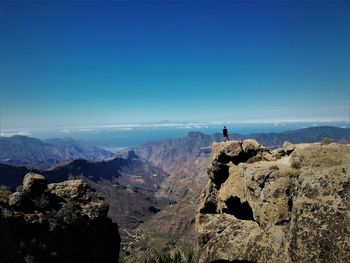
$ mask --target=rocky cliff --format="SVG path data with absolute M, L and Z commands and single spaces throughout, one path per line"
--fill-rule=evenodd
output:
M 327 145 L 315 144 L 302 144 L 296 145 L 285 143 L 283 149 L 278 149 L 271 153 L 263 146 L 252 140 L 247 140 L 213 144 L 212 158 L 208 170 L 210 179 L 204 188 L 198 202 L 198 209 L 196 215 L 196 228 L 198 236 L 198 263 L 217 262 L 349 262 L 350 248 L 350 145 L 331 144 Z
M 22 186 L 18 187 L 16 192 L 12 193 L 5 190 L 0 190 L 0 262 L 118 262 L 120 240 L 117 226 L 107 217 L 108 207 L 107 203 L 95 193 L 94 189 L 81 180 L 72 180 L 59 183 L 47 184 L 45 177 L 38 174 L 30 173 L 24 177 Z

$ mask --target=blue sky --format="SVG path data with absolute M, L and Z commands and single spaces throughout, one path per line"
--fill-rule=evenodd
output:
M 1 112 L 3 129 L 88 125 L 96 125 L 167 120 L 176 121 L 215 121 L 304 120 L 345 120 L 349 118 L 350 82 L 350 1 L 250 1 L 107 1 L 103 2 L 83 1 L 1 1 Z

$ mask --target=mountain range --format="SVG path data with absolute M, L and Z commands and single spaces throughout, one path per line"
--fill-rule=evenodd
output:
M 156 196 L 166 197 L 177 202 L 167 206 L 144 223 L 139 225 L 132 233 L 141 238 L 135 240 L 124 248 L 129 256 L 124 257 L 124 262 L 142 262 L 142 258 L 153 255 L 155 249 L 159 253 L 164 253 L 176 248 L 186 254 L 189 248 L 196 247 L 194 218 L 196 209 L 197 201 L 203 188 L 208 181 L 207 168 L 210 162 L 211 148 L 212 143 L 222 141 L 222 134 L 206 135 L 199 132 L 190 132 L 186 137 L 175 139 L 161 140 L 134 147 L 133 150 L 140 156 L 149 161 L 156 166 L 160 167 L 169 174 L 161 184 Z M 256 138 L 260 143 L 263 142 L 271 150 L 281 146 L 285 140 L 295 143 L 310 143 L 319 142 L 326 138 L 330 138 L 334 141 L 340 143 L 350 143 L 350 129 L 324 126 L 326 127 L 313 127 L 292 131 L 277 133 L 266 133 L 245 135 L 231 134 L 230 139 L 241 140 L 249 138 Z
M 118 222 L 120 226 L 130 228 L 134 227 L 145 220 L 145 218 L 159 211 L 168 202 L 166 198 L 156 198 L 155 194 L 161 183 L 168 175 L 161 169 L 152 165 L 150 162 L 138 158 L 132 153 L 133 158 L 116 158 L 105 161 L 96 162 L 79 159 L 64 163 L 48 170 L 41 170 L 15 166 L 7 164 L 0 164 L 0 185 L 4 185 L 13 191 L 17 185 L 21 183 L 25 174 L 32 172 L 39 173 L 45 176 L 49 183 L 53 183 L 60 182 L 71 179 L 82 179 L 94 187 L 108 202 L 110 206 L 109 215 L 113 220 Z
M 23 136 L 17 136 L 6 138 L 0 136 L 0 185 L 5 185 L 13 189 L 20 183 L 27 172 L 32 171 L 39 173 L 45 176 L 49 182 L 58 182 L 75 178 L 82 179 L 94 187 L 110 204 L 109 215 L 120 227 L 122 255 L 124 262 L 138 262 L 148 255 L 160 254 L 178 248 L 181 252 L 196 246 L 194 223 L 197 199 L 208 179 L 207 172 L 207 167 L 210 161 L 211 143 L 222 141 L 222 137 L 220 133 L 208 135 L 198 132 L 191 132 L 184 138 L 161 140 L 122 150 L 114 154 L 102 148 L 71 139 L 53 139 L 44 141 Z M 350 129 L 324 126 L 277 133 L 261 133 L 246 135 L 230 134 L 230 139 L 239 139 L 254 138 L 271 149 L 282 146 L 285 140 L 295 143 L 307 143 L 318 142 L 327 137 L 338 143 L 350 143 Z
M 25 136 L 16 135 L 11 137 L 0 137 L 0 162 L 2 163 L 26 165 L 27 166 L 34 166 L 38 167 L 58 163 L 67 160 L 80 158 L 83 159 L 97 161 L 112 157 L 112 153 L 99 147 L 70 138 L 55 139 L 41 140 Z
M 106 159 L 116 157 L 115 153 L 103 148 L 84 141 L 77 140 L 70 138 L 58 138 L 43 140 L 25 136 L 16 135 L 11 137 L 0 137 L 0 163 L 23 165 L 30 167 L 46 168 L 51 165 L 74 159 L 83 159 L 93 161 L 101 161 Z M 210 143 L 222 141 L 222 136 L 220 133 L 209 135 L 204 134 L 200 132 L 189 132 L 186 137 L 174 139 L 166 139 L 147 143 L 131 148 L 141 157 L 150 161 L 155 165 L 167 169 L 169 165 L 199 156 L 210 156 Z M 232 140 L 241 140 L 249 138 L 253 138 L 265 145 L 271 148 L 280 147 L 284 141 L 289 141 L 293 143 L 309 143 L 321 141 L 323 138 L 328 137 L 339 143 L 350 143 L 350 129 L 327 126 L 321 126 L 319 127 L 313 127 L 296 130 L 277 133 L 256 133 L 245 135 L 234 133 L 229 134 Z M 129 149 L 118 151 L 118 154 L 124 152 L 128 153 Z
M 150 161 L 156 165 L 161 167 L 166 170 L 174 163 L 181 162 L 190 158 L 201 156 L 210 156 L 210 147 L 213 142 L 218 142 L 222 141 L 222 135 L 218 133 L 211 135 L 207 135 L 200 132 L 189 132 L 187 136 L 182 138 L 161 140 L 144 144 L 133 148 L 139 156 Z M 326 138 L 331 138 L 334 142 L 341 143 L 350 143 L 350 128 L 342 128 L 330 126 L 320 126 L 318 127 L 312 127 L 295 130 L 276 133 L 255 133 L 244 135 L 233 133 L 230 134 L 230 139 L 233 140 L 256 139 L 260 143 L 272 149 L 281 147 L 284 141 L 289 141 L 292 143 L 310 143 L 319 142 Z

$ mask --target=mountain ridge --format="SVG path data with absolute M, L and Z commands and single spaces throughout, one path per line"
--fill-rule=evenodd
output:
M 99 147 L 91 145 L 69 138 L 41 140 L 36 138 L 19 135 L 8 137 L 0 137 L 0 163 L 17 164 L 21 164 L 29 167 L 34 166 L 42 168 L 48 165 L 57 163 L 71 159 L 83 158 L 89 160 L 101 160 L 113 157 L 113 153 Z
M 41 140 L 36 138 L 19 135 L 15 135 L 10 137 L 0 137 L 0 163 L 24 165 L 28 167 L 46 168 L 53 164 L 75 159 L 84 159 L 92 161 L 100 161 L 106 159 L 115 157 L 115 154 L 101 147 L 76 140 L 72 138 L 56 138 Z M 152 162 L 156 165 L 166 168 L 171 162 L 183 161 L 188 158 L 196 157 L 197 155 L 209 157 L 210 153 L 208 149 L 211 143 L 221 141 L 222 137 L 221 133 L 217 133 L 209 135 L 199 132 L 191 131 L 184 137 L 173 139 L 164 139 L 150 142 L 118 151 L 121 153 L 133 149 L 141 157 Z M 265 133 L 253 133 L 246 135 L 231 133 L 234 128 L 231 128 L 230 138 L 241 140 L 249 138 L 253 138 L 257 140 L 261 143 L 271 148 L 276 148 L 281 146 L 284 141 L 289 141 L 293 143 L 312 142 L 320 141 L 325 137 L 329 137 L 339 143 L 350 143 L 350 129 L 331 126 L 319 126 L 275 133 L 277 132 Z
M 32 172 L 38 173 L 44 175 L 49 183 L 56 183 L 72 179 L 81 179 L 87 182 L 95 188 L 110 204 L 109 216 L 118 223 L 121 227 L 132 228 L 145 220 L 148 216 L 152 215 L 169 202 L 167 198 L 163 197 L 158 197 L 155 195 L 161 182 L 168 176 L 163 170 L 140 158 L 135 158 L 135 154 L 131 154 L 132 158 L 125 159 L 117 157 L 111 160 L 97 161 L 89 161 L 81 159 L 77 160 L 73 160 L 46 170 L 32 169 L 24 167 L 13 166 L 8 164 L 0 164 L 0 185 L 4 185 L 13 191 L 21 182 L 25 174 Z
M 186 138 L 170 140 L 160 140 L 153 146 L 148 144 L 148 147 L 155 147 L 154 152 L 148 150 L 147 155 L 142 155 L 142 149 L 134 149 L 136 153 L 151 161 L 155 159 L 157 161 L 158 155 L 163 159 L 162 151 L 170 153 L 175 149 L 176 153 L 181 153 L 182 149 L 177 150 L 185 140 L 196 141 L 189 144 L 195 147 L 191 149 L 185 148 L 183 156 L 178 156 L 164 155 L 171 157 L 161 166 L 170 175 L 161 184 L 157 195 L 175 200 L 177 203 L 167 207 L 136 228 L 135 235 L 141 237 L 148 237 L 144 240 L 137 240 L 127 247 L 127 251 L 130 256 L 124 258 L 125 262 L 132 263 L 146 255 L 151 256 L 157 251 L 158 255 L 171 251 L 174 247 L 186 254 L 189 247 L 196 248 L 196 243 L 189 233 L 195 233 L 195 227 L 193 223 L 195 217 L 196 203 L 199 196 L 208 180 L 207 169 L 210 162 L 211 146 L 206 146 L 209 136 L 198 132 L 190 132 Z M 335 128 L 331 127 L 331 133 L 323 132 L 329 128 L 320 127 L 297 131 L 301 133 L 319 131 L 320 134 L 313 136 L 312 141 L 318 141 L 325 136 L 331 137 L 333 129 L 340 132 L 340 139 L 344 137 L 349 139 L 348 131 L 341 128 Z M 157 234 L 158 232 L 165 233 L 170 229 L 177 229 L 176 234 L 171 230 L 167 236 Z M 222 140 L 222 134 L 217 134 L 211 138 L 215 138 L 218 142 Z M 284 142 L 280 141 L 277 146 L 282 146 Z M 201 138 L 205 138 L 202 143 L 198 142 Z M 168 221 L 171 222 L 171 226 L 167 226 Z M 177 220 L 182 224 L 176 224 Z M 278 148 L 276 152 L 282 151 Z M 268 133 L 263 136 L 270 136 Z M 276 147 L 270 147 L 271 150 Z M 177 214 L 181 211 L 181 215 Z
M 199 156 L 210 157 L 210 151 L 205 150 L 214 142 L 219 142 L 223 140 L 221 132 L 209 135 L 199 132 L 190 131 L 185 137 L 174 139 L 165 139 L 147 143 L 132 148 L 139 156 L 154 163 L 156 165 L 161 166 L 166 172 L 169 166 L 175 163 L 184 161 L 187 159 Z M 254 133 L 246 135 L 243 135 L 235 133 L 230 133 L 229 136 L 231 140 L 255 139 L 260 143 L 265 145 L 271 149 L 281 147 L 284 141 L 289 141 L 293 143 L 308 143 L 319 142 L 326 137 L 328 137 L 339 143 L 350 143 L 350 128 L 342 128 L 331 126 L 319 126 L 317 127 L 311 127 L 276 133 L 277 132 L 265 133 Z
M 135 262 L 135 258 L 142 258 L 146 253 L 154 254 L 155 249 L 158 254 L 169 251 L 175 247 L 183 251 L 190 247 L 194 247 L 196 241 L 190 233 L 194 233 L 195 203 L 208 179 L 206 172 L 211 152 L 211 143 L 222 140 L 222 134 L 207 135 L 200 132 L 189 132 L 187 136 L 182 138 L 162 140 L 147 143 L 143 150 L 143 145 L 126 149 L 119 155 L 125 157 L 101 161 L 88 161 L 79 159 L 66 161 L 56 164 L 50 165 L 50 169 L 46 169 L 43 173 L 49 180 L 78 179 L 83 179 L 95 188 L 111 204 L 109 214 L 120 226 L 122 238 L 122 255 L 128 254 L 124 262 Z M 255 137 L 260 136 L 260 141 L 267 140 L 271 142 L 270 150 L 282 144 L 282 140 L 287 139 L 318 141 L 325 137 L 334 137 L 345 142 L 350 138 L 348 129 L 332 127 L 313 127 L 280 133 L 272 133 L 256 134 Z M 14 167 L 18 177 L 11 178 L 13 185 L 21 179 L 20 175 L 32 169 Z M 167 220 L 171 220 L 171 230 L 178 229 L 167 236 L 150 234 L 154 231 L 167 232 Z M 240 136 L 244 138 L 251 135 L 238 135 L 232 134 L 229 139 L 234 139 Z M 0 176 L 2 169 L 12 169 L 11 166 L 0 165 Z M 184 225 L 177 224 L 177 217 Z M 114 168 L 108 169 L 109 164 Z M 0 183 L 4 173 L 0 178 Z M 181 211 L 181 215 L 177 214 Z

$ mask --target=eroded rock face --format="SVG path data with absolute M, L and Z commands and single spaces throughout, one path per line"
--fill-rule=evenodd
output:
M 256 140 L 250 139 L 249 140 L 239 141 L 230 141 L 222 143 L 214 143 L 212 149 L 212 162 L 208 168 L 208 174 L 215 186 L 219 188 L 223 182 L 225 182 L 229 174 L 228 171 L 230 164 L 238 165 L 240 163 L 245 162 L 250 163 L 261 160 L 270 160 L 274 158 L 269 152 L 266 147 L 262 146 Z
M 0 193 L 0 262 L 118 262 L 120 240 L 117 225 L 107 218 L 108 206 L 104 200 L 96 194 L 94 189 L 81 180 L 73 180 L 47 185 L 44 177 L 37 174 L 29 173 L 24 177 L 23 186 L 20 190 L 12 194 L 2 191 Z
M 285 144 L 285 154 L 271 154 L 262 146 L 255 142 L 230 142 L 213 144 L 212 162 L 207 170 L 210 178 L 199 199 L 196 220 L 196 226 L 198 237 L 198 262 L 319 262 L 347 262 L 350 254 L 350 145 L 331 144 L 323 147 L 319 144 L 304 144 L 295 145 Z
M 295 149 L 295 145 L 287 141 L 284 142 L 282 147 L 284 152 L 286 152 L 284 153 L 288 155 L 291 154 Z

